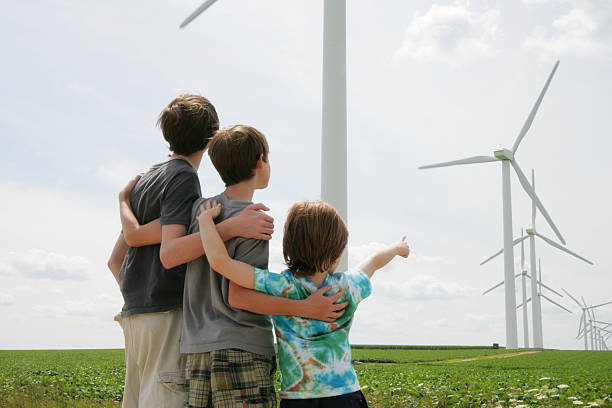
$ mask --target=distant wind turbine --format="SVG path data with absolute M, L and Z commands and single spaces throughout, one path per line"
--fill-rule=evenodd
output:
M 347 141 L 346 64 L 346 0 L 324 0 L 323 55 L 322 111 L 321 184 L 321 200 L 328 202 L 336 209 L 345 222 L 348 222 L 347 209 Z M 181 23 L 180 28 L 183 28 L 218 0 L 207 0 Z M 348 270 L 348 249 L 344 250 L 338 270 Z
M 521 186 L 532 199 L 561 242 L 565 243 L 564 239 L 538 197 L 515 159 L 515 155 L 521 142 L 531 126 L 540 105 L 559 64 L 557 61 L 534 105 L 531 110 L 511 149 L 503 149 L 494 151 L 493 156 L 476 156 L 464 159 L 422 166 L 418 169 L 424 169 L 469 164 L 502 161 L 502 185 L 503 219 L 504 265 L 505 297 L 506 343 L 507 349 L 514 349 L 518 348 L 517 334 L 516 303 L 514 277 L 512 214 L 510 177 L 510 164 L 518 176 Z
M 591 261 L 583 257 L 563 246 L 557 243 L 536 231 L 535 223 L 536 219 L 536 202 L 532 199 L 532 207 L 531 228 L 526 229 L 527 235 L 523 235 L 519 238 L 513 241 L 513 246 L 529 238 L 530 248 L 530 256 L 531 270 L 536 271 L 536 254 L 535 237 L 537 237 L 553 247 L 565 252 L 587 263 L 594 265 Z M 543 348 L 543 331 L 541 305 L 540 296 L 536 296 L 537 291 L 536 274 L 532 272 L 531 281 L 531 298 L 535 299 L 532 305 L 532 315 L 534 343 L 534 348 Z M 483 265 L 504 252 L 503 248 L 493 255 L 483 261 L 480 265 Z M 532 168 L 532 188 L 535 193 L 535 173 Z
M 588 344 L 588 339 L 587 334 L 591 334 L 591 349 L 595 349 L 594 346 L 594 335 L 593 324 L 597 321 L 593 313 L 593 309 L 601 307 L 612 303 L 612 301 L 606 302 L 591 306 L 587 306 L 587 303 L 582 296 L 582 303 L 580 302 L 566 290 L 562 289 L 574 302 L 578 305 L 582 312 L 581 318 L 579 324 L 579 329 L 577 338 L 585 337 L 584 338 L 585 351 L 589 349 Z
M 526 294 L 526 277 L 529 277 L 525 262 L 524 251 L 524 245 L 521 240 L 521 262 L 520 260 L 521 272 L 516 274 L 515 273 L 515 278 L 521 275 L 522 291 L 522 297 L 523 301 L 522 304 L 526 304 L 528 302 Z M 524 344 L 524 348 L 529 348 L 529 339 L 528 316 L 527 309 L 526 306 L 523 310 L 523 324 Z M 485 295 L 498 287 L 503 285 L 505 281 L 502 281 L 497 284 L 483 292 L 482 296 Z M 523 234 L 523 230 L 521 228 L 521 234 Z M 517 306 L 517 310 L 518 308 L 521 306 Z
M 541 262 L 542 261 L 538 260 L 539 266 L 539 270 L 537 284 L 538 285 L 537 296 L 538 300 L 541 305 L 541 298 L 543 298 L 552 304 L 572 314 L 573 312 L 564 306 L 558 303 L 544 294 L 542 289 L 545 288 L 558 296 L 563 297 L 563 295 L 543 283 L 541 268 Z M 520 304 L 517 308 L 523 307 L 523 310 L 527 309 L 525 304 L 532 301 L 532 296 L 527 301 Z M 539 321 L 542 322 L 542 313 L 540 307 Z M 544 348 L 542 346 L 535 348 Z M 533 309 L 533 302 L 532 303 L 532 311 Z

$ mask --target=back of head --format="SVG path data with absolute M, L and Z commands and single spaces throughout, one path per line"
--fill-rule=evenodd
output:
M 334 207 L 324 201 L 317 201 L 311 202 L 301 201 L 294 204 L 289 211 L 284 227 L 283 248 L 284 259 L 290 271 L 299 276 L 306 276 L 322 271 L 329 271 L 334 264 L 340 257 L 348 241 L 348 228 Z
M 169 144 L 169 148 L 172 152 L 183 155 L 189 155 L 199 150 L 205 149 L 210 139 L 219 128 L 219 120 L 215 108 L 209 100 L 199 95 L 189 94 L 185 94 L 177 97 L 160 113 L 157 123 L 161 128 L 164 138 Z
M 211 140 L 209 144 L 209 155 L 213 164 L 227 187 L 252 178 L 260 156 L 263 155 L 263 160 L 267 163 L 269 149 L 265 136 L 255 128 L 244 125 L 234 125 L 218 131 Z

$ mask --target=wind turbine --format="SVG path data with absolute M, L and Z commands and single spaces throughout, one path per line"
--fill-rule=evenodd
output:
M 336 209 L 345 222 L 347 222 L 347 147 L 346 58 L 346 0 L 324 0 L 323 49 L 322 119 L 321 182 L 321 200 L 328 202 Z M 218 0 L 207 0 L 181 23 L 180 28 L 183 28 Z M 348 270 L 348 252 L 345 248 L 338 269 L 343 270 Z
M 542 261 L 538 260 L 539 266 L 538 280 L 537 281 L 538 287 L 537 294 L 539 303 L 541 304 L 541 298 L 543 298 L 552 304 L 566 311 L 571 314 L 573 313 L 572 311 L 560 304 L 550 298 L 543 293 L 543 288 L 545 288 L 558 296 L 563 297 L 563 295 L 548 286 L 543 283 L 541 268 L 541 262 Z M 531 296 L 527 301 L 520 304 L 517 309 L 521 307 L 526 308 L 526 303 L 533 301 Z M 540 308 L 539 322 L 543 321 L 542 320 L 542 313 Z M 532 304 L 532 311 L 533 309 L 533 302 Z M 535 347 L 538 348 L 544 348 L 542 347 Z M 535 344 L 535 338 L 534 341 Z
M 503 149 L 494 151 L 493 156 L 476 156 L 464 159 L 422 166 L 418 169 L 425 169 L 458 165 L 502 161 L 502 184 L 503 218 L 504 266 L 505 296 L 506 342 L 506 348 L 511 349 L 516 349 L 518 345 L 517 336 L 516 302 L 515 295 L 513 250 L 512 214 L 510 176 L 510 166 L 511 164 L 518 177 L 521 186 L 532 199 L 561 242 L 565 243 L 564 239 L 520 168 L 515 158 L 518 147 L 531 126 L 538 109 L 558 66 L 560 61 L 557 61 L 534 105 L 531 110 L 513 145 L 512 149 Z
M 577 338 L 581 338 L 581 333 L 584 338 L 585 350 L 588 350 L 588 339 L 587 334 L 591 334 L 591 347 L 593 350 L 594 346 L 593 323 L 597 321 L 594 316 L 593 309 L 610 304 L 612 304 L 612 301 L 607 302 L 591 306 L 587 306 L 586 302 L 582 296 L 582 303 L 581 303 L 565 289 L 562 289 L 579 307 L 582 311 Z M 587 327 L 587 319 L 589 324 Z
M 565 252 L 589 264 L 594 265 L 591 261 L 583 257 L 537 232 L 535 225 L 536 215 L 536 202 L 532 199 L 532 213 L 531 222 L 532 226 L 526 230 L 527 235 L 524 235 L 512 242 L 515 246 L 518 242 L 522 242 L 529 237 L 530 251 L 530 262 L 532 271 L 536 271 L 536 259 L 535 238 L 537 237 L 553 247 Z M 543 348 L 543 331 L 541 305 L 540 296 L 536 296 L 537 290 L 536 274 L 532 272 L 531 281 L 531 298 L 534 299 L 532 306 L 532 315 L 534 343 L 534 348 Z M 483 265 L 505 251 L 502 249 L 479 264 Z M 535 193 L 535 173 L 532 168 L 532 188 Z

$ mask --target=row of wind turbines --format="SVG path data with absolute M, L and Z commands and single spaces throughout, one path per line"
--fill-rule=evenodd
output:
M 506 346 L 509 350 L 518 348 L 517 317 L 516 309 L 522 308 L 523 320 L 524 347 L 529 348 L 529 336 L 527 304 L 531 301 L 533 340 L 533 347 L 539 349 L 543 348 L 543 334 L 541 298 L 571 313 L 571 311 L 543 293 L 544 288 L 561 297 L 562 295 L 542 282 L 540 263 L 539 279 L 536 267 L 536 237 L 553 247 L 592 265 L 592 262 L 567 248 L 565 240 L 535 191 L 535 174 L 533 170 L 531 184 L 520 167 L 515 156 L 520 144 L 530 128 L 544 96 L 559 65 L 557 60 L 511 149 L 494 150 L 493 156 L 476 156 L 463 159 L 422 166 L 418 169 L 427 169 L 460 165 L 501 161 L 502 165 L 503 242 L 503 248 L 479 264 L 485 264 L 499 255 L 503 253 L 504 267 L 504 280 L 485 291 L 483 295 L 502 285 L 505 289 Z M 608 350 L 606 342 L 612 334 L 612 323 L 595 320 L 594 309 L 612 303 L 612 301 L 590 306 L 583 300 L 582 304 L 573 296 L 563 289 L 566 294 L 576 302 L 582 311 L 577 339 L 584 337 L 585 350 Z M 510 185 L 510 166 L 514 170 L 523 189 L 531 199 L 532 205 L 531 227 L 526 230 L 525 235 L 522 230 L 519 238 L 513 239 L 511 190 Z M 535 225 L 537 209 L 552 229 L 562 245 L 538 232 Z M 521 273 L 514 274 L 514 246 L 521 243 Z M 515 279 L 521 275 L 522 289 L 522 303 L 516 307 Z M 524 242 L 529 238 L 530 274 L 525 263 Z M 527 299 L 526 279 L 530 279 L 531 297 Z M 590 349 L 588 342 L 590 336 Z
M 535 182 L 533 172 L 531 185 L 514 157 L 521 142 L 533 122 L 535 115 L 559 64 L 557 61 L 512 148 L 495 151 L 492 156 L 479 156 L 421 167 L 429 168 L 498 161 L 502 161 L 503 227 L 504 248 L 486 260 L 482 264 L 503 253 L 506 315 L 506 345 L 510 350 L 518 347 L 513 255 L 513 246 L 521 242 L 522 250 L 521 272 L 523 287 L 523 317 L 525 347 L 529 347 L 527 315 L 527 303 L 531 302 L 534 343 L 535 348 L 543 348 L 541 298 L 568 310 L 542 293 L 543 287 L 557 295 L 563 296 L 542 283 L 542 279 L 537 279 L 535 265 L 535 236 L 554 247 L 591 264 L 588 260 L 537 232 L 535 228 L 536 207 L 564 246 L 565 241 L 535 192 Z M 324 0 L 323 49 L 321 183 L 321 199 L 333 205 L 347 222 L 347 165 L 346 50 L 346 0 Z M 532 226 L 519 238 L 513 241 L 510 181 L 510 165 L 514 169 L 524 190 L 532 198 Z M 586 340 L 590 337 L 592 349 L 605 347 L 605 342 L 612 334 L 612 325 L 595 320 L 593 309 L 612 302 L 591 306 L 579 302 L 566 292 L 581 308 L 582 314 L 578 336 L 585 338 L 585 349 L 589 348 Z M 207 0 L 181 23 L 180 28 L 184 28 L 218 0 Z M 523 242 L 529 237 L 531 276 L 527 272 L 524 262 Z M 339 267 L 342 271 L 348 269 L 347 254 L 345 250 Z M 526 277 L 531 280 L 531 297 L 526 299 Z

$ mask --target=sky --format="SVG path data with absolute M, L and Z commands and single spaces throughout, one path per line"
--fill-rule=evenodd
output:
M 351 0 L 347 6 L 348 174 L 349 268 L 406 233 L 413 254 L 407 259 L 396 259 L 373 276 L 373 293 L 357 310 L 351 336 L 353 344 L 415 344 L 474 345 L 505 344 L 504 295 L 501 287 L 484 296 L 482 292 L 504 279 L 501 256 L 481 267 L 478 263 L 502 247 L 501 167 L 498 162 L 418 171 L 421 165 L 479 155 L 511 147 L 557 58 L 561 63 L 535 119 L 516 156 L 524 172 L 535 169 L 537 192 L 571 249 L 596 263 L 592 267 L 538 241 L 544 282 L 558 291 L 562 288 L 594 305 L 612 300 L 612 262 L 609 257 L 612 193 L 610 189 L 612 138 L 612 4 L 609 0 L 437 1 L 395 1 Z M 132 176 L 167 158 L 168 150 L 155 121 L 162 108 L 180 92 L 198 92 L 216 105 L 223 126 L 241 123 L 259 128 L 268 138 L 272 173 L 269 188 L 255 193 L 254 201 L 268 204 L 276 224 L 270 252 L 270 269 L 282 270 L 282 222 L 293 201 L 319 199 L 323 2 L 300 0 L 220 0 L 182 31 L 177 25 L 199 5 L 198 0 L 160 1 L 5 1 L 0 19 L 0 133 L 4 154 L 0 164 L 0 349 L 122 348 L 124 335 L 113 317 L 124 303 L 106 262 L 120 229 L 117 193 Z M 576 338 L 580 311 L 571 299 L 546 293 L 574 313 L 543 303 L 544 344 L 546 348 L 581 349 L 584 343 Z M 531 203 L 512 174 L 513 236 L 530 223 Z M 223 190 L 223 183 L 206 157 L 198 171 L 204 196 L 212 196 Z M 612 322 L 611 305 L 596 309 L 596 318 Z M 538 214 L 537 231 L 556 239 L 542 217 Z M 522 313 L 518 315 L 519 346 L 523 346 Z

